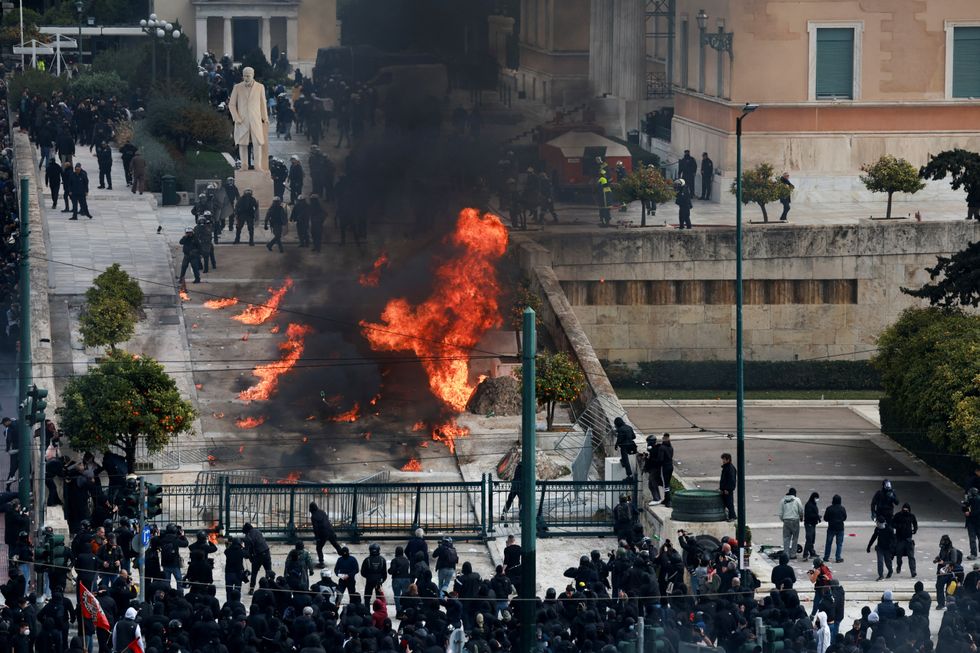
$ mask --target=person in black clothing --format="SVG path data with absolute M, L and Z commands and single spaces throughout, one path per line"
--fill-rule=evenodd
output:
M 259 207 L 251 189 L 246 189 L 244 193 L 235 205 L 234 209 L 235 215 L 235 237 L 234 244 L 240 244 L 242 227 L 247 227 L 249 238 L 249 245 L 254 247 L 254 229 L 255 221 L 258 215 Z
M 320 202 L 318 194 L 312 194 L 309 199 L 308 206 L 308 211 L 311 237 L 312 239 L 312 250 L 315 252 L 320 252 L 323 238 L 323 226 L 326 216 L 326 208 Z
M 290 220 L 296 223 L 296 229 L 299 242 L 299 247 L 309 247 L 310 241 L 310 210 L 309 203 L 302 194 L 298 194 L 292 203 L 294 204 L 290 216 Z
M 678 181 L 675 203 L 679 208 L 679 229 L 693 229 L 690 217 L 691 210 L 693 206 L 692 201 L 691 192 L 685 183 L 681 184 L 684 180 L 683 179 Z
M 658 505 L 661 501 L 660 488 L 662 482 L 661 475 L 661 460 L 659 454 L 660 445 L 657 441 L 657 437 L 652 435 L 647 437 L 647 451 L 643 467 L 643 471 L 647 476 L 647 482 L 651 497 L 650 505 Z
M 804 506 L 804 518 L 805 540 L 803 551 L 802 553 L 804 561 L 817 555 L 814 547 L 815 541 L 816 527 L 821 521 L 819 508 L 817 503 L 819 499 L 819 493 L 813 491 Z
M 884 478 L 881 489 L 876 492 L 871 501 L 871 513 L 872 519 L 884 518 L 888 523 L 892 519 L 894 512 L 894 507 L 898 505 L 898 499 L 890 481 Z
M 503 563 L 504 571 L 515 587 L 519 587 L 521 580 L 522 546 L 516 540 L 515 535 L 509 535 L 506 541 L 506 545 L 503 551 Z
M 506 519 L 505 515 L 509 510 L 514 500 L 520 498 L 521 487 L 521 483 L 523 472 L 522 462 L 519 461 L 515 467 L 511 482 L 510 490 L 507 497 L 502 513 L 501 518 L 502 522 Z
M 282 204 L 281 197 L 273 197 L 273 203 L 267 211 L 265 218 L 264 229 L 267 230 L 271 229 L 274 237 L 266 244 L 267 250 L 272 251 L 273 247 L 277 245 L 281 254 L 284 250 L 282 240 L 283 229 L 287 221 L 287 217 L 285 209 Z
M 311 522 L 315 539 L 318 562 L 316 567 L 321 569 L 325 568 L 323 550 L 324 545 L 328 542 L 332 545 L 338 555 L 340 555 L 341 549 L 331 522 L 326 512 L 320 508 L 315 502 L 311 502 L 309 506 L 311 517 Z
M 872 545 L 875 545 L 876 555 L 877 561 L 878 581 L 883 580 L 883 566 L 887 571 L 887 578 L 891 577 L 893 572 L 892 565 L 892 558 L 894 554 L 895 546 L 895 533 L 890 523 L 882 517 L 878 517 L 875 530 L 872 535 L 867 546 L 867 552 L 870 553 Z
M 63 163 L 61 171 L 63 196 L 65 207 L 61 212 L 64 213 L 71 213 L 72 210 L 69 204 L 70 199 L 74 205 L 73 193 L 75 182 L 75 175 L 70 160 Z
M 182 248 L 182 258 L 179 276 L 178 278 L 181 283 L 184 283 L 187 269 L 189 265 L 194 275 L 194 283 L 200 283 L 201 258 L 200 243 L 199 239 L 195 233 L 193 227 L 186 227 L 184 236 L 178 241 Z
M 630 463 L 629 456 L 635 454 L 637 450 L 635 442 L 636 435 L 633 429 L 630 425 L 626 424 L 622 417 L 615 417 L 614 422 L 616 436 L 615 449 L 620 450 L 620 461 L 628 479 L 632 478 L 633 474 L 632 468 Z
M 633 541 L 634 529 L 639 513 L 630 500 L 628 495 L 622 494 L 619 499 L 619 503 L 613 510 L 614 530 L 617 540 Z
M 772 569 L 771 576 L 771 581 L 776 590 L 788 590 L 792 589 L 796 581 L 795 571 L 789 564 L 789 556 L 784 552 L 779 555 L 779 564 Z
M 91 219 L 93 217 L 90 212 L 87 203 L 87 195 L 89 191 L 89 181 L 87 173 L 82 167 L 81 163 L 76 163 L 74 167 L 74 174 L 72 178 L 72 183 L 71 196 L 73 201 L 72 210 L 73 214 L 71 220 L 76 220 L 79 212 Z
M 683 156 L 678 162 L 678 172 L 680 177 L 684 180 L 685 192 L 690 198 L 693 198 L 695 179 L 698 167 L 697 160 L 692 157 L 689 150 L 684 150 Z
M 396 617 L 400 616 L 404 616 L 401 606 L 401 597 L 405 592 L 411 583 L 411 565 L 410 560 L 406 557 L 402 546 L 397 546 L 395 550 L 395 554 L 389 564 L 388 573 L 391 578 L 392 588 L 396 611 Z
M 915 543 L 913 538 L 918 530 L 917 520 L 912 511 L 909 503 L 904 503 L 901 510 L 893 517 L 892 522 L 895 532 L 895 539 L 896 573 L 900 573 L 902 568 L 902 558 L 907 557 L 912 578 L 916 577 Z
M 962 504 L 969 544 L 970 552 L 968 559 L 975 560 L 978 552 L 978 541 L 980 541 L 980 491 L 975 487 L 970 487 Z
M 368 604 L 372 599 L 372 595 L 376 595 L 379 598 L 384 598 L 383 591 L 383 584 L 387 578 L 387 562 L 381 555 L 380 545 L 373 543 L 369 547 L 369 556 L 364 559 L 361 564 L 360 573 L 364 580 L 364 585 L 363 600 Z
M 709 157 L 707 152 L 703 152 L 701 163 L 701 192 L 700 199 L 706 201 L 711 199 L 713 179 L 713 162 Z
M 844 524 L 847 519 L 847 513 L 842 504 L 842 499 L 840 495 L 834 495 L 832 499 L 832 505 L 825 510 L 823 517 L 823 521 L 827 523 L 826 541 L 823 559 L 830 561 L 831 546 L 834 540 L 836 540 L 836 553 L 835 562 L 839 563 L 843 562 L 842 551 L 844 532 Z
M 99 177 L 99 189 L 105 189 L 112 190 L 111 167 L 112 169 L 112 151 L 106 142 L 100 142 L 96 149 L 96 156 L 98 165 Z
M 719 484 L 719 489 L 721 493 L 725 508 L 728 520 L 733 521 L 737 519 L 734 503 L 734 494 L 737 488 L 737 471 L 732 462 L 731 454 L 724 452 L 721 456 L 721 472 Z
M 132 172 L 130 164 L 138 149 L 132 142 L 128 142 L 120 147 L 120 152 L 127 186 L 132 185 Z
M 298 198 L 302 192 L 304 184 L 304 172 L 299 157 L 295 155 L 291 157 L 291 164 L 289 169 L 288 176 L 290 195 L 290 205 L 295 205 Z
M 228 539 L 224 553 L 225 563 L 224 571 L 227 601 L 231 601 L 233 594 L 237 597 L 241 596 L 242 585 L 246 578 L 246 573 L 244 565 L 246 553 L 239 539 L 233 537 Z
M 56 209 L 58 204 L 59 195 L 62 183 L 62 169 L 57 160 L 52 158 L 48 163 L 45 172 L 45 184 L 50 189 L 52 200 L 52 209 Z M 67 208 L 67 198 L 66 200 L 66 210 Z
M 780 221 L 787 221 L 791 205 L 791 199 L 792 191 L 795 187 L 791 182 L 789 176 L 789 172 L 784 172 L 779 181 L 788 188 L 780 199 L 783 209 L 780 217 Z
M 270 548 L 261 532 L 246 521 L 242 528 L 244 536 L 244 547 L 251 563 L 250 595 L 254 593 L 254 588 L 260 569 L 264 568 L 267 575 L 273 576 Z
M 674 466 L 673 464 L 674 452 L 670 438 L 670 433 L 664 433 L 658 450 L 658 454 L 661 465 L 661 476 L 664 494 L 663 506 L 667 507 L 671 507 L 671 484 Z

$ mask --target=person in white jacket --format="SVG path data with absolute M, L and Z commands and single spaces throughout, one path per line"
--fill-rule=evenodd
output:
M 790 487 L 787 493 L 782 499 L 779 507 L 778 514 L 783 523 L 783 550 L 792 559 L 796 559 L 801 520 L 804 516 L 804 509 L 795 488 Z
M 816 644 L 816 653 L 825 653 L 830 646 L 832 638 L 829 626 L 827 613 L 821 608 L 814 617 L 813 626 Z

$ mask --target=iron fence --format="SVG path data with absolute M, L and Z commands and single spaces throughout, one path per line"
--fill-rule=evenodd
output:
M 150 521 L 161 525 L 172 522 L 182 524 L 187 531 L 217 528 L 227 534 L 240 533 L 246 521 L 260 529 L 270 540 L 291 540 L 312 535 L 309 505 L 314 502 L 329 515 L 336 531 L 345 539 L 356 542 L 362 539 L 400 539 L 419 527 L 432 535 L 450 535 L 458 539 L 486 539 L 495 537 L 501 525 L 519 522 L 519 499 L 506 511 L 502 511 L 512 484 L 485 475 L 477 482 L 276 484 L 255 483 L 220 473 L 204 475 L 197 484 L 163 486 L 163 513 Z M 610 534 L 613 526 L 612 511 L 622 494 L 630 494 L 635 501 L 637 486 L 635 481 L 538 481 L 535 504 L 540 535 L 586 536 Z

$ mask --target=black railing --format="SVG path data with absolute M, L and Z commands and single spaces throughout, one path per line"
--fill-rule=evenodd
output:
M 246 521 L 260 529 L 267 538 L 274 540 L 291 540 L 312 535 L 309 505 L 314 502 L 329 515 L 336 531 L 344 538 L 355 542 L 361 539 L 400 539 L 419 527 L 432 535 L 450 535 L 458 539 L 485 539 L 494 538 L 501 523 L 518 523 L 519 500 L 501 515 L 511 484 L 485 475 L 477 482 L 277 484 L 242 483 L 227 477 L 217 486 L 213 483 L 164 486 L 163 513 L 150 521 L 160 524 L 172 522 L 182 524 L 186 531 L 215 528 L 226 534 L 240 533 Z M 538 481 L 536 495 L 539 535 L 590 536 L 611 534 L 613 525 L 612 511 L 623 493 L 636 500 L 636 481 Z

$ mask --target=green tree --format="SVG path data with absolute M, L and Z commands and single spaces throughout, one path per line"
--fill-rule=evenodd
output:
M 897 192 L 913 194 L 924 188 L 925 184 L 921 181 L 915 167 L 905 159 L 897 158 L 889 154 L 885 154 L 873 163 L 863 165 L 861 169 L 865 174 L 860 176 L 861 181 L 869 191 L 887 193 L 887 200 L 886 219 L 891 217 L 893 194 Z
M 110 350 L 115 350 L 117 344 L 125 342 L 131 338 L 134 332 L 136 321 L 136 314 L 132 307 L 122 299 L 115 297 L 104 297 L 97 302 L 88 304 L 82 314 L 80 320 L 80 331 L 83 343 L 90 347 L 108 346 Z
M 960 310 L 934 308 L 910 308 L 878 337 L 878 353 L 872 362 L 881 371 L 883 387 L 893 402 L 897 414 L 907 429 L 921 429 L 938 448 L 953 453 L 964 453 L 980 461 L 980 333 L 980 317 L 966 314 Z
M 942 180 L 946 178 L 947 174 L 951 177 L 951 186 L 954 191 L 962 187 L 966 190 L 968 195 L 980 193 L 980 154 L 962 149 L 955 149 L 942 152 L 931 158 L 928 164 L 919 170 L 919 175 L 924 179 Z
M 971 306 L 976 307 L 980 302 L 980 242 L 971 242 L 962 250 L 949 257 L 938 255 L 936 266 L 925 269 L 930 275 L 930 282 L 917 289 L 902 288 L 902 292 L 914 297 L 927 299 L 931 305 L 944 307 Z
M 144 298 L 144 294 L 137 281 L 130 276 L 119 264 L 115 263 L 107 268 L 93 280 L 93 284 L 86 292 L 86 301 L 90 304 L 96 304 L 107 298 L 117 298 L 123 300 L 138 314 L 142 312 Z
M 193 405 L 181 398 L 175 382 L 157 361 L 118 350 L 109 353 L 108 357 L 83 375 L 72 378 L 62 394 L 62 406 L 56 411 L 75 451 L 106 451 L 117 449 L 125 454 L 129 471 L 134 472 L 137 445 L 142 439 L 150 453 L 158 452 L 172 440 L 182 434 L 192 432 L 192 422 L 196 416 Z
M 768 223 L 768 215 L 765 205 L 789 196 L 792 190 L 774 175 L 774 167 L 768 163 L 763 163 L 742 173 L 742 204 L 754 203 L 760 206 L 764 221 Z M 733 195 L 737 195 L 736 184 L 733 180 L 730 191 Z
M 675 195 L 672 182 L 664 178 L 657 169 L 649 166 L 639 165 L 619 183 L 613 185 L 613 191 L 622 202 L 627 203 L 634 201 L 641 201 L 641 227 L 646 227 L 646 210 L 648 202 L 652 202 L 654 206 L 674 199 Z
M 543 351 L 536 356 L 536 384 L 535 388 L 537 403 L 545 405 L 547 430 L 551 430 L 553 425 L 555 409 L 558 403 L 574 401 L 581 393 L 585 387 L 585 376 L 578 364 L 571 359 L 565 352 L 559 352 L 552 354 Z M 521 382 L 521 369 L 517 368 L 514 373 L 517 379 Z

